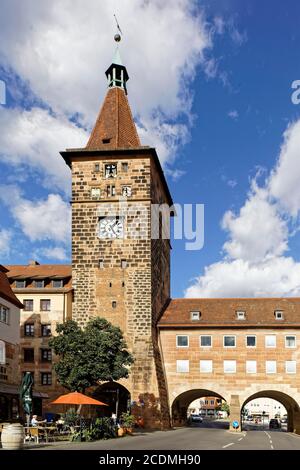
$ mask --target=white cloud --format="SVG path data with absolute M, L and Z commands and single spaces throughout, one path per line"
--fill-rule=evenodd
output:
M 47 198 L 35 201 L 31 201 L 24 198 L 16 186 L 3 186 L 1 188 L 0 200 L 9 207 L 11 213 L 23 232 L 31 242 L 49 240 L 57 241 L 68 244 L 70 239 L 71 221 L 71 213 L 69 204 L 64 201 L 59 194 L 49 194 Z
M 239 114 L 237 110 L 231 110 L 227 113 L 228 117 L 229 117 L 233 120 L 237 120 L 239 116 Z
M 1 6 L 0 31 L 0 59 L 3 65 L 13 68 L 30 86 L 36 95 L 51 106 L 56 113 L 64 113 L 69 116 L 79 112 L 81 122 L 89 126 L 93 124 L 106 89 L 105 69 L 111 62 L 115 45 L 113 38 L 115 31 L 114 17 L 115 5 L 109 0 L 89 0 L 86 4 L 80 0 L 54 0 L 47 2 L 3 0 Z M 212 46 L 207 24 L 196 6 L 196 2 L 188 0 L 154 0 L 150 2 L 142 0 L 124 0 L 117 5 L 117 14 L 124 36 L 120 46 L 122 58 L 128 69 L 131 79 L 129 83 L 129 95 L 134 113 L 147 123 L 146 134 L 151 138 L 154 134 L 149 126 L 154 112 L 159 110 L 161 124 L 168 126 L 173 140 L 173 126 L 169 124 L 179 115 L 185 114 L 188 120 L 191 107 L 191 96 L 189 85 L 194 76 L 197 65 L 205 62 L 204 51 Z M 168 130 L 165 126 L 164 132 L 154 139 L 155 144 L 162 138 L 163 152 L 167 153 L 167 146 L 163 142 Z M 173 146 L 167 156 L 174 158 Z M 163 154 L 162 160 L 168 158 Z
M 65 249 L 62 247 L 54 246 L 56 247 L 50 247 L 41 249 L 36 251 L 35 257 L 39 258 L 40 256 L 44 256 L 45 258 L 58 260 L 59 261 L 63 261 L 67 259 L 68 259 L 68 255 Z
M 263 185 L 259 188 L 255 178 L 251 184 L 251 189 L 245 202 L 237 214 L 227 210 L 222 221 L 222 228 L 228 232 L 228 239 L 223 246 L 225 256 L 222 260 L 205 268 L 204 273 L 195 279 L 185 293 L 187 297 L 223 297 L 300 296 L 300 264 L 291 257 L 284 257 L 285 252 L 289 249 L 289 240 L 298 230 L 295 221 L 300 209 L 300 191 L 299 187 L 300 173 L 300 120 L 287 127 L 283 137 L 283 142 L 278 161 Z
M 12 235 L 11 231 L 9 230 L 3 229 L 1 230 L 0 231 L 0 256 L 2 257 L 6 257 L 9 255 L 10 251 L 10 246 Z
M 86 132 L 79 128 L 62 116 L 56 117 L 50 115 L 48 111 L 40 108 L 34 108 L 29 111 L 16 109 L 2 108 L 0 115 L 0 127 L 1 131 L 0 138 L 1 160 L 17 167 L 21 164 L 25 165 L 24 170 L 26 172 L 26 166 L 41 172 L 43 184 L 48 188 L 58 188 L 70 193 L 70 171 L 66 164 L 58 152 L 68 147 L 76 147 L 85 146 L 88 136 Z
M 300 210 L 300 126 L 300 119 L 289 126 L 288 127 L 284 134 L 284 140 L 276 167 L 272 173 L 268 184 L 270 195 L 277 199 L 283 209 L 290 213 L 293 217 L 297 216 Z

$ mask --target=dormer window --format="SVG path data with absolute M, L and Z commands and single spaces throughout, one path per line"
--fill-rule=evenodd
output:
M 244 320 L 246 319 L 246 315 L 245 311 L 237 311 L 236 314 L 236 318 L 239 320 Z
M 201 313 L 198 311 L 194 311 L 190 312 L 190 317 L 192 321 L 199 321 L 200 319 Z
M 16 288 L 25 288 L 26 286 L 26 281 L 24 280 L 17 280 L 16 283 Z
M 111 139 L 109 138 L 104 138 L 103 140 L 102 138 L 102 143 L 105 144 L 109 144 Z
M 36 280 L 35 283 L 35 287 L 38 288 L 44 288 L 44 280 Z
M 117 173 L 117 168 L 116 164 L 106 164 L 105 167 L 105 178 L 112 178 L 116 177 Z
M 283 320 L 284 316 L 283 318 L 283 311 L 276 310 L 275 313 L 275 319 L 278 320 Z

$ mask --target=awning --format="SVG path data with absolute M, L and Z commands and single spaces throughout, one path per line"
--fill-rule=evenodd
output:
M 0 383 L 0 393 L 2 393 L 10 395 L 15 395 L 19 396 L 20 390 L 19 391 L 19 386 L 15 385 L 4 384 Z M 48 394 L 36 391 L 33 391 L 33 396 L 37 398 L 40 398 L 45 399 L 49 398 Z

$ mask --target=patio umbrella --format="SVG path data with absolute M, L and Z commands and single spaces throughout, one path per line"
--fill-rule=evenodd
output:
M 62 404 L 87 405 L 88 405 L 108 406 L 108 405 L 102 402 L 85 395 L 78 392 L 73 392 L 63 395 L 62 395 L 52 402 L 52 404 Z
M 32 393 L 33 383 L 33 378 L 31 373 L 27 371 L 24 375 L 20 388 L 20 398 L 22 403 L 23 409 L 26 415 L 27 420 L 27 424 L 29 427 L 30 420 L 30 416 L 32 412 L 32 403 L 33 397 Z

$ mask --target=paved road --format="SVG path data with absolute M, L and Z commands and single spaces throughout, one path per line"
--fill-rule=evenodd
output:
M 204 428 L 198 427 L 181 428 L 169 431 L 143 432 L 139 432 L 132 436 L 103 441 L 99 441 L 90 443 L 58 443 L 38 447 L 39 449 L 52 450 L 78 450 L 82 449 L 91 450 L 223 450 L 273 450 L 300 450 L 300 436 L 294 435 L 276 430 L 269 431 L 252 431 L 240 433 L 233 433 L 223 429 L 213 428 Z

